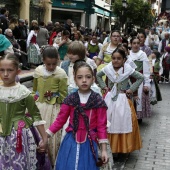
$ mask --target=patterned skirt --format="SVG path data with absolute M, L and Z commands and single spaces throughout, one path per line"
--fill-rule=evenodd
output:
M 28 63 L 35 64 L 41 64 L 42 62 L 42 60 L 39 49 L 35 44 L 30 44 L 29 48 L 28 49 Z
M 151 116 L 151 110 L 150 101 L 150 97 L 149 93 L 147 94 L 143 92 L 142 93 L 142 111 L 137 111 L 137 119 L 139 119 L 146 118 Z
M 29 128 L 27 129 L 23 128 L 22 131 L 22 151 L 19 153 L 16 152 L 17 133 L 17 131 L 13 128 L 11 132 L 11 135 L 6 137 L 0 137 L 0 169 L 3 170 L 33 170 L 37 169 L 36 166 L 37 161 L 36 156 L 36 150 L 37 146 L 36 146 L 34 138 L 30 129 Z

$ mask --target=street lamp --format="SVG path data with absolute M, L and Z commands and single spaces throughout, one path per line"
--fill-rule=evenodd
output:
M 122 11 L 122 29 L 123 31 L 125 21 L 127 20 L 123 17 L 126 17 L 124 16 L 125 10 L 126 9 L 128 5 L 127 0 L 122 0 L 122 8 L 123 6 Z

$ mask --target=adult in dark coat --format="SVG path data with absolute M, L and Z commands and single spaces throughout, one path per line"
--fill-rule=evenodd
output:
M 11 43 L 15 49 L 14 50 L 15 55 L 18 57 L 23 65 L 22 64 L 22 69 L 25 70 L 31 70 L 28 68 L 27 55 L 22 54 L 24 53 L 20 53 L 20 48 L 21 50 L 20 46 L 17 41 L 14 37 L 11 29 L 6 29 L 4 33 L 6 37 Z
M 0 27 L 2 30 L 3 35 L 6 28 L 7 30 L 8 26 L 8 21 L 6 17 L 7 12 L 8 12 L 6 8 L 2 8 L 0 11 Z
M 71 26 L 72 20 L 71 19 L 67 19 L 65 26 L 65 29 L 69 31 L 69 32 L 71 36 Z
M 26 49 L 26 45 L 27 35 L 28 37 L 27 32 L 27 28 L 25 24 L 25 20 L 21 19 L 20 18 L 18 24 L 19 24 L 17 28 L 16 26 L 14 30 L 13 31 L 13 35 L 15 38 L 16 39 L 17 39 L 22 51 L 26 52 L 27 51 Z

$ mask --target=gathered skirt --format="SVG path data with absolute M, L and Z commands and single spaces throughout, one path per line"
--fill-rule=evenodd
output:
M 40 54 L 39 47 L 37 47 L 37 44 L 30 44 L 29 48 L 28 49 L 28 63 L 35 64 L 41 64 L 42 62 L 42 58 Z
M 75 139 L 72 132 L 68 132 L 70 133 L 67 133 L 62 142 L 59 150 L 56 162 L 56 170 L 98 170 L 100 169 L 96 166 L 96 162 L 93 156 L 90 145 L 89 139 L 87 138 L 86 142 L 80 144 L 76 143 Z M 97 146 L 97 143 L 93 141 L 92 140 L 93 144 L 95 153 L 98 158 Z
M 142 146 L 141 138 L 139 128 L 137 119 L 135 110 L 133 104 L 131 100 L 128 100 L 131 109 L 132 125 L 132 132 L 130 133 L 126 133 L 118 134 L 108 133 L 108 140 L 109 140 L 112 152 L 113 153 L 129 153 L 135 150 L 139 150 Z
M 23 128 L 22 131 L 22 151 L 19 153 L 16 152 L 17 135 L 17 131 L 13 128 L 11 132 L 11 135 L 6 137 L 0 137 L 0 170 L 34 170 L 38 169 L 36 167 L 37 160 L 36 155 L 36 150 L 37 146 L 36 146 L 34 138 L 32 133 L 30 129 Z
M 147 118 L 151 116 L 151 110 L 150 101 L 150 97 L 149 93 L 147 94 L 143 92 L 142 93 L 142 111 L 137 111 L 137 119 Z

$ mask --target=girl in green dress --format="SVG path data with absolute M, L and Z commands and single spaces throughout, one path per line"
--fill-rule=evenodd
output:
M 35 70 L 33 77 L 34 77 L 33 88 L 33 92 L 36 103 L 40 111 L 42 118 L 46 121 L 45 128 L 47 129 L 55 119 L 56 118 L 58 114 L 60 109 L 60 105 L 63 101 L 66 96 L 67 96 L 67 76 L 64 70 L 61 68 L 57 66 L 59 61 L 58 54 L 57 50 L 53 47 L 52 46 L 48 46 L 44 49 L 43 54 L 43 65 L 38 66 Z M 56 156 L 59 148 L 61 137 L 61 131 L 59 131 L 56 136 L 50 139 L 49 142 L 49 154 L 52 165 L 54 165 Z
M 36 153 L 37 147 L 35 141 L 34 136 L 31 130 L 32 126 L 36 126 L 42 138 L 42 142 L 39 144 L 39 148 L 43 149 L 40 151 L 45 151 L 47 142 L 46 138 L 47 138 L 44 127 L 45 121 L 41 119 L 41 116 L 32 96 L 30 91 L 23 85 L 16 82 L 15 78 L 20 72 L 18 59 L 12 54 L 5 55 L 7 56 L 0 57 L 0 77 L 3 83 L 0 87 L 0 169 L 12 169 L 23 170 L 37 169 L 37 162 Z M 25 113 L 27 108 L 30 114 L 30 118 Z

